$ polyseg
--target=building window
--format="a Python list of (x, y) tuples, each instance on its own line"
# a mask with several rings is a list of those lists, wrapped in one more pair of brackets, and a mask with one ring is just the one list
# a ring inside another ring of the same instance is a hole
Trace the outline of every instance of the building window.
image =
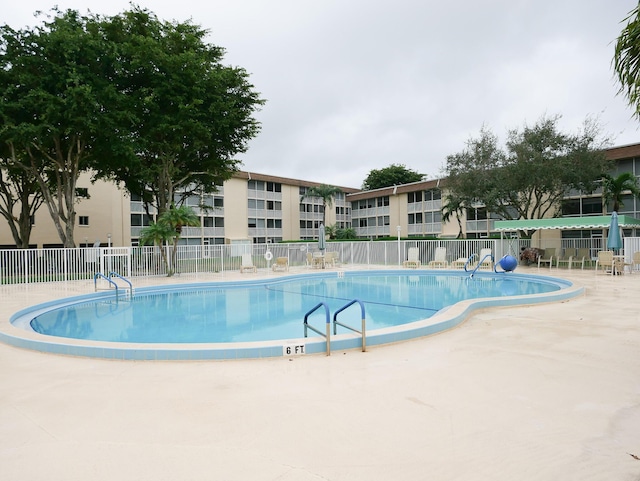
[(131, 214), (131, 225), (132, 227), (136, 227), (149, 226), (150, 224), (150, 217), (146, 214)]
[(76, 197), (81, 198), (89, 199), (90, 197), (88, 192), (88, 188), (79, 187), (75, 189)]
[(78, 222), (80, 226), (88, 226), (89, 224), (89, 217), (87, 216), (79, 216), (78, 218)]
[(408, 217), (408, 224), (422, 224), (423, 222), (423, 217), (422, 213), (417, 213), (413, 214), (409, 214)]
[(423, 191), (419, 191), (415, 192), (409, 192), (407, 195), (407, 202), (410, 203), (422, 202), (423, 195)]
[(267, 182), (266, 185), (266, 190), (272, 192), (281, 192), (281, 184), (279, 183), (271, 182)]

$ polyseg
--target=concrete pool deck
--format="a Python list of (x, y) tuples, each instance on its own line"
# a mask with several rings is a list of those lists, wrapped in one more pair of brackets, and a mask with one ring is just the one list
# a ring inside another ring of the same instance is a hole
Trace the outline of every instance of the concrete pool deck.
[[(455, 329), (434, 336), (370, 349), (366, 354), (356, 350), (301, 357), (232, 361), (116, 361), (59, 356), (0, 345), (0, 478), (16, 480), (386, 480), (590, 480), (640, 480), (640, 414), (640, 274), (613, 277), (593, 271), (542, 269), (539, 274), (560, 276), (586, 288), (585, 295), (561, 303), (488, 309), (475, 314)], [(20, 308), (56, 298), (91, 292), (93, 282), (0, 287), (1, 323)], [(171, 278), (168, 282), (232, 279), (202, 275)], [(168, 281), (155, 278), (134, 281), (135, 287)], [(518, 272), (537, 273), (538, 269), (519, 268)]]

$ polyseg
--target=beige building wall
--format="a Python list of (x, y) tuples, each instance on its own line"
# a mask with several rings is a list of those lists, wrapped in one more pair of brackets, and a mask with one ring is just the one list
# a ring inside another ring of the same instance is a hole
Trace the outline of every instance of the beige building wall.
[(389, 195), (389, 227), (390, 229), (389, 236), (393, 237), (398, 235), (397, 227), (400, 226), (400, 237), (408, 237), (408, 232), (407, 217), (408, 213), (407, 202), (407, 193), (399, 193), (401, 194)]
[(238, 178), (234, 177), (224, 182), (224, 211), (225, 239), (237, 240), (242, 239), (249, 239), (248, 230), (248, 187), (246, 179)]
[[(77, 181), (77, 188), (86, 188), (90, 198), (79, 198), (75, 207), (76, 215), (76, 224), (74, 230), (74, 240), (77, 247), (86, 243), (92, 244), (99, 240), (104, 245), (108, 245), (110, 233), (112, 246), (130, 246), (130, 200), (125, 191), (118, 189), (115, 184), (108, 182), (97, 182), (93, 185), (90, 181), (90, 174), (84, 172)], [(30, 244), (38, 248), (45, 246), (62, 246), (62, 242), (59, 237), (47, 206), (43, 204), (36, 213), (30, 239)], [(4, 219), (0, 219), (0, 245), (15, 246), (15, 242), (12, 236), (8, 225)], [(88, 225), (80, 225), (81, 217), (88, 218)]]
[(282, 240), (295, 240), (300, 238), (300, 201), (299, 186), (295, 186), (283, 184), (282, 187)]

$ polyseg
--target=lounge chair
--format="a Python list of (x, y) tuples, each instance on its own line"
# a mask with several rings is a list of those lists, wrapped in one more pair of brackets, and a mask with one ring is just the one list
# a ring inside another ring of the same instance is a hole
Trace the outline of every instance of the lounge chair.
[(417, 247), (412, 247), (408, 249), (407, 260), (403, 262), (403, 267), (408, 268), (418, 268), (422, 265), (419, 259), (419, 251)]
[(335, 267), (338, 262), (338, 253), (336, 252), (326, 252), (324, 256), (324, 262), (325, 266), (328, 266)]
[(274, 264), (272, 265), (272, 269), (274, 272), (279, 271), (288, 271), (289, 269), (289, 265), (288, 258), (286, 257), (277, 257), (275, 260)]
[(598, 251), (598, 258), (596, 261), (595, 271), (597, 274), (599, 266), (600, 268), (601, 266), (606, 273), (609, 268), (609, 273), (613, 275), (614, 271), (614, 262), (613, 255), (614, 255), (613, 251)]
[(477, 265), (478, 269), (484, 269), (493, 270), (493, 256), (491, 248), (485, 248), (481, 250), (474, 267), (474, 269)]
[(462, 257), (461, 257), (451, 262), (451, 267), (454, 268), (464, 268), (464, 267), (468, 260), (468, 258)]
[(567, 264), (568, 268), (571, 269), (573, 261), (577, 256), (577, 250), (574, 248), (565, 248), (562, 256), (558, 256), (556, 262), (556, 266), (559, 268), (561, 264)]
[(548, 264), (550, 268), (553, 266), (553, 257), (554, 259), (556, 249), (554, 248), (546, 248), (543, 253), (538, 259), (538, 268), (540, 268), (542, 264)]
[(324, 254), (321, 252), (314, 252), (312, 256), (311, 266), (314, 268), (324, 268)]
[(632, 273), (636, 271), (636, 267), (640, 267), (640, 251), (635, 251), (632, 257), (632, 261), (630, 265), (630, 273)]
[(446, 268), (448, 265), (446, 258), (447, 254), (447, 251), (445, 247), (437, 247), (435, 252), (434, 259), (428, 263), (428, 267), (433, 268)]
[(244, 253), (246, 254), (242, 254), (242, 261), (240, 269), (240, 273), (244, 273), (246, 271), (257, 273), (257, 268), (253, 263), (252, 259), (252, 255), (249, 253)]
[(591, 257), (590, 250), (589, 248), (579, 248), (578, 250), (577, 248), (576, 262), (581, 262), (581, 268), (584, 269), (585, 263), (588, 263), (589, 267), (591, 267), (592, 261)]

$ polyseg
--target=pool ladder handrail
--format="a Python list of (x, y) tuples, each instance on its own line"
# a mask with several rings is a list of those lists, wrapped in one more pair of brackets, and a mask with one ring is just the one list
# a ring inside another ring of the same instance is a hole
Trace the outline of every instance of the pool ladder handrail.
[(107, 282), (115, 288), (116, 292), (116, 296), (117, 298), (118, 290), (118, 285), (110, 278), (99, 272), (98, 272), (94, 274), (94, 289), (97, 293), (98, 288), (97, 287), (97, 280), (100, 278), (107, 280)]
[(132, 284), (129, 280), (115, 272), (110, 272), (108, 276), (106, 276), (100, 272), (94, 273), (94, 289), (97, 293), (97, 280), (101, 278), (106, 280), (110, 286), (113, 286), (116, 292), (116, 298), (118, 297), (119, 291), (119, 285), (111, 278), (114, 277), (119, 278), (128, 284), (129, 288), (124, 290), (129, 292), (130, 297), (134, 296), (133, 295), (133, 288)]
[[(308, 328), (320, 335), (326, 338), (326, 355), (329, 356), (331, 351), (330, 344), (331, 329), (330, 314), (330, 310), (328, 306), (325, 302), (320, 302), (309, 311), (305, 314), (303, 324), (304, 322), (304, 338), (308, 337)], [(325, 333), (308, 324), (308, 318), (310, 315), (321, 307), (325, 308), (326, 323)]]
[[(357, 333), (361, 334), (362, 340), (362, 352), (366, 352), (366, 324), (365, 307), (363, 302), (357, 299), (354, 299), (339, 309), (334, 313), (333, 320), (333, 334), (336, 335), (337, 333), (337, 327), (338, 325)], [(358, 330), (352, 327), (342, 323), (338, 322), (337, 318), (338, 314), (345, 310), (349, 307), (355, 304), (356, 303), (360, 304), (361, 311), (361, 330)]]
[[(481, 266), (485, 259), (489, 258), (492, 262), (494, 261), (493, 254), (486, 254), (477, 264), (471, 273), (470, 276), (472, 279), (476, 272)], [(469, 272), (468, 268), (467, 268), (469, 264), (474, 258), (479, 256), (478, 255), (474, 253), (469, 256), (469, 257), (464, 266), (464, 268), (465, 272)]]
[(123, 281), (129, 286), (129, 291), (130, 297), (133, 297), (134, 291), (131, 281), (123, 276), (114, 271), (113, 271), (109, 273), (109, 278), (115, 277), (122, 280)]

